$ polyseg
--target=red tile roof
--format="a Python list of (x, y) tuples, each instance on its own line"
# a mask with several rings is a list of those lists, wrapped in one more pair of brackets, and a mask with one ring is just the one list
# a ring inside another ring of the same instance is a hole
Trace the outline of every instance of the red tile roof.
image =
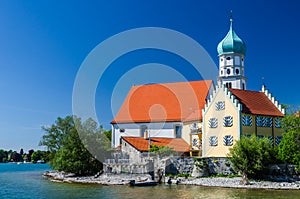
[(262, 115), (269, 116), (276, 116), (283, 117), (284, 115), (272, 102), (263, 92), (255, 91), (244, 90), (234, 89), (230, 89), (230, 90), (235, 97), (239, 100), (242, 105), (242, 112), (248, 114)]
[(171, 121), (190, 121), (203, 119), (201, 111), (204, 107), (206, 103), (206, 98), (213, 81), (209, 80), (207, 81), (179, 82), (175, 83), (157, 84), (153, 84), (137, 86), (133, 86), (129, 92), (118, 113), (112, 122), (113, 123), (152, 122)]
[[(151, 138), (151, 145), (162, 146), (167, 146), (174, 149), (175, 151), (180, 152), (188, 152), (190, 151), (190, 147), (187, 143), (186, 141), (181, 138)], [(142, 152), (145, 152), (149, 150), (149, 140), (142, 137), (129, 137), (125, 136), (127, 137), (121, 137), (122, 139), (132, 146), (138, 150)]]

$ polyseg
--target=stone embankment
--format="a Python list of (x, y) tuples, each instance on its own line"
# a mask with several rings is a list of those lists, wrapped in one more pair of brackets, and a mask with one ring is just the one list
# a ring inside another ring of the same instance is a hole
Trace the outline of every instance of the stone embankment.
[(250, 181), (250, 185), (245, 185), (241, 184), (241, 182), (242, 178), (240, 177), (229, 178), (221, 177), (215, 177), (213, 178), (194, 178), (184, 179), (180, 180), (180, 184), (191, 185), (207, 186), (211, 187), (215, 187), (236, 188), (242, 188), (263, 189), (296, 189), (300, 190), (300, 181), (290, 182), (282, 182), (262, 181)]
[(43, 174), (44, 176), (48, 178), (52, 181), (54, 182), (75, 183), (92, 184), (113, 185), (124, 185), (129, 184), (130, 180), (142, 181), (146, 181), (151, 180), (151, 176), (146, 174), (125, 174), (111, 175), (103, 174), (99, 176), (95, 177), (96, 176), (83, 176), (77, 177), (79, 176), (74, 176), (74, 174), (68, 174), (63, 172), (59, 172), (51, 171)]
[[(228, 178), (224, 177), (215, 177), (209, 178), (211, 177), (199, 178), (184, 178), (180, 177), (175, 180), (172, 180), (173, 183), (179, 182), (179, 185), (194, 185), (201, 186), (218, 187), (233, 188), (237, 188), (268, 189), (289, 189), (300, 190), (300, 181), (288, 182), (283, 182), (261, 181), (250, 181), (250, 185), (243, 185), (240, 183), (242, 179), (241, 177)], [(144, 174), (125, 174), (111, 175), (103, 174), (97, 177), (93, 176), (79, 177), (71, 174), (67, 174), (63, 172), (56, 172), (52, 171), (44, 173), (44, 176), (48, 177), (52, 181), (56, 182), (73, 183), (95, 184), (108, 185), (125, 185), (129, 184), (130, 180), (143, 181), (150, 181), (152, 176)]]

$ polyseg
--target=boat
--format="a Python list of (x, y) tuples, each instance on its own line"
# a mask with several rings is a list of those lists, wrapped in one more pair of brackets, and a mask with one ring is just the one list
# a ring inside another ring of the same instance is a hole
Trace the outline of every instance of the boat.
[(154, 181), (139, 181), (131, 180), (129, 184), (131, 186), (156, 186), (158, 183)]

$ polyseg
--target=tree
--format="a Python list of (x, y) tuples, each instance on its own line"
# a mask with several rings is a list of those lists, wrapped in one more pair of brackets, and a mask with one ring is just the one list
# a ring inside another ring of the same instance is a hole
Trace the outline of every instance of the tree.
[(152, 152), (159, 155), (161, 157), (167, 157), (165, 156), (175, 155), (177, 153), (174, 149), (167, 146), (160, 146), (154, 145), (150, 145), (150, 152)]
[(112, 130), (106, 130), (105, 132), (104, 130), (104, 135), (107, 137), (110, 142), (111, 142), (112, 138)]
[(271, 142), (267, 138), (259, 139), (254, 135), (250, 136), (252, 137), (247, 137), (243, 136), (230, 150), (228, 157), (232, 163), (234, 170), (241, 173), (243, 178), (242, 183), (247, 184), (249, 183), (248, 176), (252, 176), (252, 177), (256, 176), (261, 173), (266, 166), (271, 163), (275, 156), (273, 147)]
[(3, 150), (1, 148), (0, 153), (0, 162), (6, 162), (7, 158), (7, 153)]
[(50, 164), (52, 168), (61, 171), (69, 172), (81, 175), (93, 174), (99, 171), (103, 165), (99, 160), (103, 160), (105, 158), (105, 154), (110, 148), (110, 143), (103, 133), (104, 129), (91, 119), (86, 120), (85, 122), (81, 122), (80, 118), (68, 116), (65, 118), (58, 118), (55, 123), (49, 127), (43, 127), (45, 134), (42, 138), (40, 144), (46, 146), (51, 153), (50, 160)]
[(300, 117), (294, 114), (290, 114), (285, 117), (282, 121), (283, 126), (285, 130), (282, 141), (281, 142), (278, 147), (279, 149), (278, 155), (280, 159), (288, 163), (294, 164), (297, 165), (298, 169), (300, 169)]

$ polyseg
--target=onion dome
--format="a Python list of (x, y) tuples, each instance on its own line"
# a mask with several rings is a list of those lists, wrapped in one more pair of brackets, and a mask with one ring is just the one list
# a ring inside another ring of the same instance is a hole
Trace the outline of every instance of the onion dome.
[(236, 53), (242, 54), (245, 55), (246, 51), (246, 47), (245, 43), (241, 40), (235, 32), (232, 27), (232, 19), (230, 19), (230, 27), (229, 31), (223, 40), (219, 43), (217, 48), (218, 54), (219, 56), (223, 54)]

